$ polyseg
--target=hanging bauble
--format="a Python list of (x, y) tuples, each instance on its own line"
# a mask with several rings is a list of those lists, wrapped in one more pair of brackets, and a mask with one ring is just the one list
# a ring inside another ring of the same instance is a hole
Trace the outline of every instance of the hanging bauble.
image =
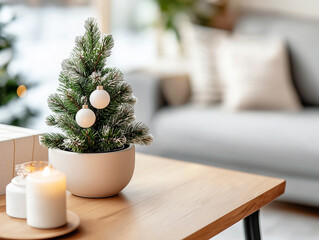
[(92, 110), (88, 108), (88, 105), (84, 105), (83, 104), (82, 109), (79, 110), (76, 115), (76, 121), (79, 126), (83, 128), (88, 128), (92, 126), (95, 122), (96, 118), (95, 114)]
[(107, 107), (110, 102), (110, 96), (108, 92), (103, 89), (103, 86), (97, 86), (97, 89), (92, 92), (89, 99), (92, 106), (97, 109), (102, 109), (106, 107)]

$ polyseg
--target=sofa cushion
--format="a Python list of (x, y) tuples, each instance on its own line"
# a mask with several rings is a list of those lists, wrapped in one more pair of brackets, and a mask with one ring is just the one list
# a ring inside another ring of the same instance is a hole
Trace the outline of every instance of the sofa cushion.
[(210, 105), (221, 101), (222, 97), (222, 88), (216, 64), (216, 51), (218, 48), (220, 41), (229, 35), (228, 31), (207, 27), (202, 26), (185, 21), (181, 27), (182, 41), (185, 52), (190, 61), (189, 71), (192, 95), (191, 96), (191, 100), (194, 104), (201, 105)]
[(253, 109), (258, 110), (262, 109), (275, 110), (296, 110), (300, 109), (300, 103), (295, 90), (292, 85), (287, 58), (287, 53), (285, 43), (279, 39), (255, 37), (247, 35), (236, 34), (223, 40), (218, 51), (218, 59), (217, 64), (221, 78), (224, 84), (224, 97), (223, 102), (226, 108), (233, 110), (238, 110)]
[(225, 111), (218, 107), (214, 106), (207, 108), (196, 108), (192, 105), (179, 108), (166, 108), (157, 113), (153, 121), (152, 132), (155, 136), (155, 140), (153, 148), (153, 153), (171, 156), (180, 156), (180, 158), (199, 158), (218, 163), (223, 163), (227, 165), (234, 165), (252, 168), (262, 168), (270, 171), (301, 176), (313, 177), (319, 179), (318, 171), (319, 167), (319, 108), (307, 108), (302, 112), (287, 112), (247, 111), (234, 113), (234, 112)]
[(318, 46), (319, 40), (319, 21), (271, 14), (251, 13), (242, 16), (236, 24), (235, 32), (248, 34), (267, 35), (275, 35), (284, 38), (288, 44), (288, 48), (291, 59), (292, 76), (302, 101), (306, 105), (319, 105), (319, 69), (318, 65), (319, 61), (319, 50)]

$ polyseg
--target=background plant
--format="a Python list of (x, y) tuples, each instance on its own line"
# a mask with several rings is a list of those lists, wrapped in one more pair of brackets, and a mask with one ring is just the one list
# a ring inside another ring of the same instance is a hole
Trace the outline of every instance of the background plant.
[(158, 20), (160, 25), (162, 25), (165, 29), (173, 31), (176, 35), (178, 40), (180, 40), (180, 35), (179, 30), (176, 19), (181, 13), (188, 15), (193, 22), (200, 25), (212, 27), (216, 27), (216, 19), (226, 14), (228, 7), (228, 0), (165, 0), (154, 0), (158, 7), (160, 15)]
[[(3, 20), (2, 16), (4, 15), (4, 3), (0, 2), (0, 65), (0, 108), (6, 107), (12, 101), (18, 100), (17, 89), (23, 83), (19, 75), (14, 75), (9, 73), (8, 68), (12, 60), (14, 52), (14, 37), (6, 32), (6, 27), (12, 23), (15, 19), (15, 16), (7, 20)], [(36, 115), (35, 111), (24, 105), (18, 113), (10, 113), (6, 116), (1, 116), (2, 121), (7, 124), (19, 126), (26, 126), (29, 120)], [(25, 84), (27, 89), (31, 86)], [(4, 117), (4, 121), (2, 118)]]

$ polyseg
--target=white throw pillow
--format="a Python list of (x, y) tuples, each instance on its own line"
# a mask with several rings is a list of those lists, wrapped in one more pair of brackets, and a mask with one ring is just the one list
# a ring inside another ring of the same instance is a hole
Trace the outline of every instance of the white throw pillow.
[(221, 79), (224, 85), (224, 104), (227, 108), (237, 110), (243, 109), (248, 110), (252, 109), (256, 110), (260, 109), (279, 110), (296, 110), (302, 108), (291, 80), (286, 49), (284, 42), (278, 39), (266, 39), (249, 36), (233, 36), (223, 40), (218, 51), (218, 68)]
[(185, 21), (181, 28), (182, 30), (182, 37), (183, 47), (190, 61), (190, 66), (189, 70), (191, 87), (191, 101), (196, 104), (203, 105), (220, 102), (222, 95), (222, 89), (220, 85), (220, 81), (216, 65), (216, 51), (221, 40), (229, 35), (229, 32), (227, 31), (201, 26)]

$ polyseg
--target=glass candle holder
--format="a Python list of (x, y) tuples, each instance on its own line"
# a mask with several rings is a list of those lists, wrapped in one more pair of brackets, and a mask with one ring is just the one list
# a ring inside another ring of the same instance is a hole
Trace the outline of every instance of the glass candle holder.
[(15, 169), (17, 176), (13, 178), (6, 188), (6, 214), (12, 217), (26, 219), (26, 178), (28, 174), (38, 171), (43, 170), (46, 166), (50, 166), (48, 161), (33, 161), (15, 165)]
[(22, 178), (26, 178), (27, 175), (33, 172), (39, 171), (44, 169), (44, 168), (48, 166), (51, 168), (51, 167), (48, 161), (29, 161), (31, 162), (26, 162), (21, 164), (17, 164), (15, 167), (16, 174)]

